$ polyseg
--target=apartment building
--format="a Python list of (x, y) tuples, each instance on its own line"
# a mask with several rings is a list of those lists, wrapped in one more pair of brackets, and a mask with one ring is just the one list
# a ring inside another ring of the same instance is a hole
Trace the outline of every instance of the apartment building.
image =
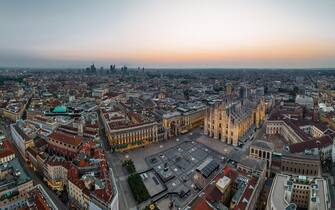
[(331, 207), (331, 200), (328, 188), (327, 180), (320, 178), (314, 179), (310, 179), (304, 176), (293, 176), (281, 174), (277, 174), (273, 182), (270, 193), (268, 197), (267, 205), (266, 210), (276, 210), (289, 209), (293, 210), (303, 208), (303, 209), (314, 210), (322, 209), (323, 210), (329, 210)]
[(16, 146), (23, 157), (26, 158), (26, 149), (34, 145), (34, 141), (33, 141), (39, 128), (33, 124), (26, 122), (28, 121), (19, 120), (15, 123), (10, 125), (11, 135), (13, 139)]
[(72, 160), (77, 154), (83, 142), (83, 138), (84, 137), (80, 136), (73, 135), (59, 131), (54, 131), (53, 133), (49, 135), (48, 140), (48, 149), (50, 153), (57, 155), (62, 156), (70, 160)]
[(129, 149), (136, 148), (159, 140), (159, 123), (150, 117), (146, 117), (138, 113), (131, 111), (127, 111), (123, 108), (119, 108), (118, 106), (113, 105), (109, 107), (105, 107), (101, 108), (101, 118), (103, 122), (108, 141), (111, 147), (117, 150), (123, 151)]
[(177, 110), (173, 112), (169, 112), (163, 115), (163, 126), (166, 132), (167, 138), (170, 138), (179, 134), (182, 134), (187, 132), (194, 128), (201, 126), (203, 126), (204, 122), (206, 107), (205, 105), (200, 105), (195, 107), (181, 108), (182, 107), (177, 108)]

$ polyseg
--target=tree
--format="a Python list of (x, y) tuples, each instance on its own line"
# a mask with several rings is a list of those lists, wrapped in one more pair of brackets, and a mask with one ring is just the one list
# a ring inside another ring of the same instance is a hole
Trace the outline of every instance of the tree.
[(294, 86), (292, 93), (292, 95), (296, 96), (299, 92), (299, 88), (296, 86)]
[(125, 166), (129, 174), (131, 174), (136, 173), (136, 169), (134, 164), (132, 160), (131, 159), (129, 160), (125, 160), (122, 165), (124, 168)]
[(150, 198), (150, 196), (142, 180), (142, 179), (138, 173), (137, 173), (130, 175), (128, 178), (128, 183), (131, 190), (133, 194), (135, 200), (139, 203), (145, 201)]

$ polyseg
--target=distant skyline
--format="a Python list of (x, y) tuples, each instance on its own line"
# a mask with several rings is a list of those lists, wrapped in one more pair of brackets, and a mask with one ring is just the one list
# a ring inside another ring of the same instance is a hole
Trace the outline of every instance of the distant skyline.
[(335, 68), (335, 0), (314, 1), (306, 0), (255, 0), (251, 1), (237, 0), (171, 0), (167, 1), (151, 0), (100, 0), (96, 1), (88, 0), (60, 0), (56, 1), (34, 0), (27, 2), (16, 0), (0, 1), (0, 66), (10, 67), (51, 68), (82, 68), (94, 62), (97, 67), (114, 64), (118, 66), (125, 65), (133, 67), (142, 66), (149, 68), (307, 68)]

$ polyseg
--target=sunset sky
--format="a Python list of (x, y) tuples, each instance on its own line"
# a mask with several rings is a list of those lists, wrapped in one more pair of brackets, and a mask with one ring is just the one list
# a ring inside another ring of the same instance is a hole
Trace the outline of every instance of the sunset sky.
[(311, 0), (172, 0), (59, 0), (55, 1), (37, 0), (26, 1), (16, 0), (0, 1), (0, 66), (15, 67), (84, 67), (94, 62), (98, 66), (106, 66), (110, 64), (134, 66), (171, 68), (186, 67), (260, 68), (275, 67), (281, 68), (300, 67), (335, 67), (335, 0)]

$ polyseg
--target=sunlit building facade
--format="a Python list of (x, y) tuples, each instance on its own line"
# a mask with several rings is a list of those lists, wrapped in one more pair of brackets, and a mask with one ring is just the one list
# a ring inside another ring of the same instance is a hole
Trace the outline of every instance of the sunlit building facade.
[(167, 139), (177, 135), (185, 133), (195, 128), (203, 125), (205, 114), (206, 107), (204, 106), (200, 106), (202, 107), (198, 107), (195, 109), (178, 109), (178, 111), (167, 113), (163, 115), (163, 126), (166, 132)]
[(143, 146), (150, 143), (159, 141), (159, 132), (160, 126), (158, 122), (151, 118), (144, 117), (143, 115), (134, 112), (123, 110), (116, 106), (112, 108), (107, 108), (105, 107), (101, 108), (101, 117), (105, 130), (109, 145), (113, 148), (117, 150), (122, 151), (139, 147)]
[(226, 143), (234, 145), (238, 145), (238, 141), (248, 133), (251, 129), (255, 128), (259, 128), (264, 119), (265, 115), (265, 102), (261, 99), (256, 102), (248, 101), (222, 102), (218, 102), (214, 104), (207, 109), (205, 114), (204, 129), (204, 134), (216, 139), (218, 139)]

